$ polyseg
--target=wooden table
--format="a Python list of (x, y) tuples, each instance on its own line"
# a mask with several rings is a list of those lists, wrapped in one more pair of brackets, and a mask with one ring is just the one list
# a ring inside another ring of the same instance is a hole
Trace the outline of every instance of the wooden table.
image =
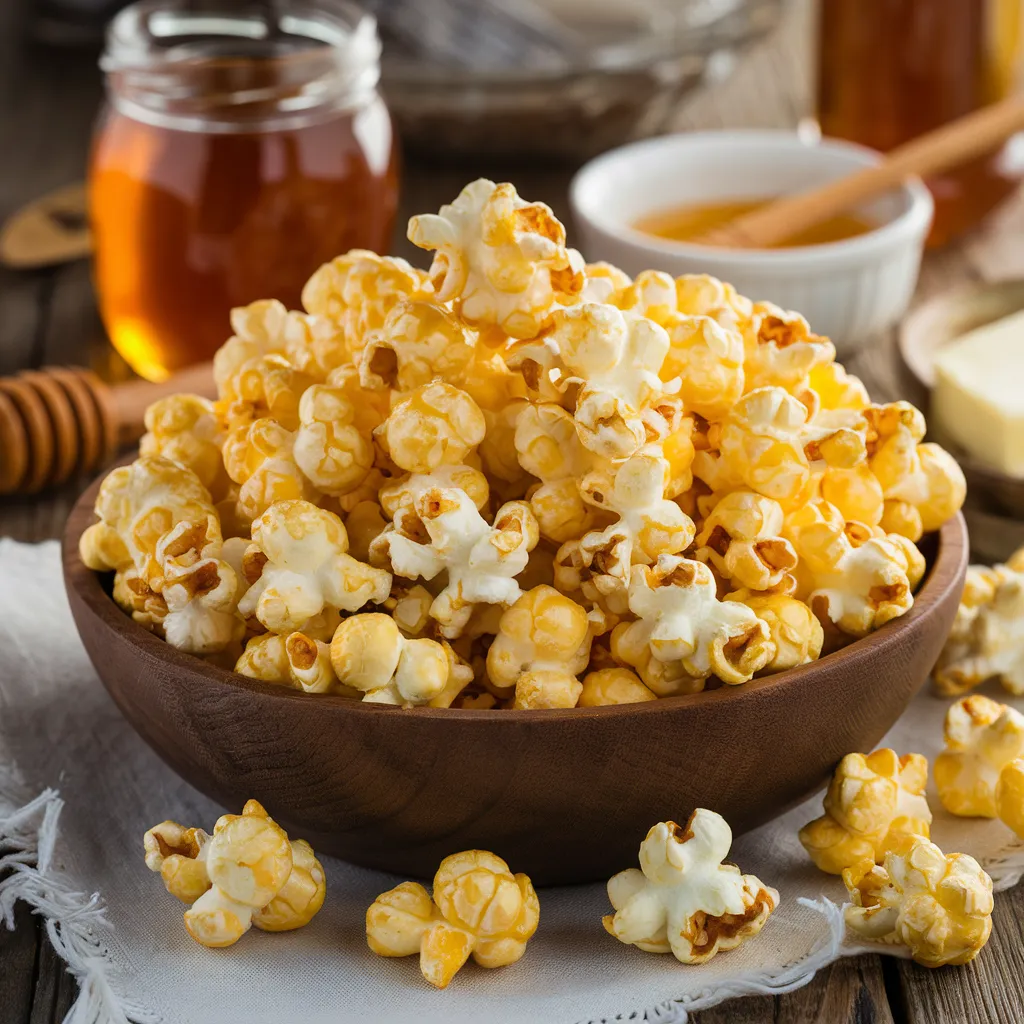
[[(980, 958), (969, 966), (932, 971), (892, 958), (865, 956), (841, 961), (822, 972), (807, 987), (785, 996), (744, 998), (693, 1016), (696, 1024), (820, 1024), (906, 1022), (910, 1024), (1020, 1024), (1024, 1016), (1024, 884), (996, 899), (994, 936)], [(2, 0), (0, 16), (0, 219), (43, 191), (82, 178), (92, 121), (102, 97), (94, 55), (47, 52), (27, 47), (20, 42), (25, 3)], [(88, 264), (78, 263), (40, 273), (0, 272), (0, 374), (60, 362), (90, 364), (108, 378), (127, 373), (108, 345), (96, 312)], [(810, 0), (796, 0), (779, 32), (750, 52), (730, 80), (697, 98), (679, 112), (679, 127), (742, 127), (791, 126), (807, 112), (810, 81)], [(13, 933), (0, 928), (0, 1024), (41, 1024), (61, 1020), (75, 996), (75, 986), (51, 948), (41, 924), (21, 906)], [(1024, 202), (1017, 199), (993, 226), (954, 249), (928, 256), (919, 292), (923, 297), (957, 284), (992, 276), (1024, 275), (1024, 245), (1014, 244), (1024, 220)], [(564, 217), (569, 169), (503, 168), (482, 164), (451, 169), (407, 168), (403, 214), (434, 209), (478, 174), (515, 180), (524, 196), (548, 201)], [(39, 499), (0, 499), (0, 534), (29, 542), (59, 536), (68, 510), (85, 481), (79, 481)], [(901, 391), (892, 339), (886, 337), (847, 361), (879, 398), (893, 398)], [(415, 258), (415, 253), (398, 231), (394, 251)]]

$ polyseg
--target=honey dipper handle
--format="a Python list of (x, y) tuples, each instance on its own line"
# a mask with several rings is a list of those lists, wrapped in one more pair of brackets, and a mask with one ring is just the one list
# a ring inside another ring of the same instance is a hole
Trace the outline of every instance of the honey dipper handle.
[(910, 175), (926, 176), (956, 166), (994, 149), (1012, 135), (1024, 129), (1024, 97), (1014, 96), (968, 115), (893, 149), (883, 162), (804, 194), (781, 199), (736, 219), (730, 224), (702, 236), (698, 241), (717, 245), (760, 248), (772, 245), (899, 185)]
[(144, 416), (146, 408), (159, 399), (175, 393), (185, 393), (196, 394), (206, 398), (215, 398), (216, 394), (212, 372), (212, 364), (207, 362), (187, 368), (164, 381), (156, 383), (143, 380), (135, 380), (111, 386), (111, 399), (117, 415), (120, 444), (126, 444), (137, 439), (144, 431)]

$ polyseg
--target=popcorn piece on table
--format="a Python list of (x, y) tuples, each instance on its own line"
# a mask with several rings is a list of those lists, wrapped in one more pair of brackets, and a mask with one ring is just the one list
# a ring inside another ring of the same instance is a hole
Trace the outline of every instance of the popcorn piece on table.
[(527, 404), (520, 412), (515, 426), (514, 442), (519, 462), (523, 469), (540, 480), (540, 484), (529, 493), (530, 506), (536, 518), (542, 536), (559, 544), (579, 537), (594, 525), (595, 511), (583, 500), (578, 483), (595, 464), (595, 455), (584, 448), (577, 435), (575, 422), (571, 414), (557, 405), (546, 403), (537, 405)]
[(406, 882), (378, 897), (366, 912), (367, 943), (372, 951), (385, 957), (420, 955), (420, 969), (426, 981), (440, 989), (445, 988), (470, 956), (482, 967), (493, 968), (514, 964), (522, 957), (539, 921), (539, 901), (530, 879), (524, 874), (513, 875), (504, 860), (487, 851), (470, 850), (444, 858), (433, 881), (433, 899), (419, 883)]
[(364, 387), (373, 390), (388, 389), (407, 392), (427, 384), (437, 378), (449, 383), (459, 383), (474, 357), (475, 333), (467, 330), (453, 314), (438, 304), (426, 301), (399, 301), (389, 313), (381, 329), (371, 335), (361, 353), (359, 365), (360, 381)]
[(561, 310), (554, 314), (548, 340), (556, 347), (562, 366), (557, 384), (561, 389), (578, 383), (574, 416), (580, 441), (591, 451), (604, 458), (621, 459), (634, 454), (648, 439), (646, 413), (659, 397), (678, 389), (678, 381), (664, 383), (659, 375), (669, 348), (669, 339), (664, 329), (646, 318), (624, 313), (613, 306), (590, 303)]
[(466, 186), (453, 203), (442, 206), (438, 214), (414, 216), (409, 223), (408, 239), (421, 248), (436, 251), (429, 274), (439, 302), (452, 301), (457, 313), (470, 325), (494, 328), (514, 338), (536, 337), (556, 303), (574, 303), (584, 285), (583, 260), (575, 250), (566, 248), (564, 228), (545, 204), (524, 202), (510, 183), (497, 184), (481, 178)]
[(720, 952), (730, 950), (758, 934), (779, 902), (779, 893), (752, 875), (743, 875), (735, 865), (723, 863), (732, 843), (732, 831), (721, 816), (709, 810), (696, 809), (684, 828), (671, 821), (656, 824), (648, 833), (639, 851), (641, 870), (631, 868), (617, 874), (608, 883), (608, 894), (616, 913), (603, 917), (604, 928), (620, 941), (650, 952), (671, 952), (682, 963), (700, 965)]
[(472, 680), (472, 671), (450, 661), (445, 646), (431, 639), (409, 639), (404, 637), (392, 616), (380, 613), (363, 613), (343, 620), (336, 630), (330, 646), (330, 659), (339, 680), (344, 684), (360, 692), (364, 701), (399, 705), (407, 707), (430, 704), (442, 695), (450, 683), (461, 683), (452, 698)]
[(928, 762), (920, 753), (899, 757), (892, 749), (884, 748), (867, 755), (852, 753), (845, 756), (837, 768), (824, 799), (825, 814), (804, 826), (799, 833), (801, 843), (818, 868), (830, 874), (839, 874), (868, 857), (872, 863), (879, 862), (907, 834), (929, 837), (932, 815), (925, 796)]
[(160, 873), (169, 892), (191, 905), (184, 915), (186, 929), (197, 942), (212, 949), (234, 944), (253, 925), (268, 931), (290, 930), (307, 924), (321, 907), (325, 893), (325, 875), (310, 846), (302, 840), (292, 842), (256, 800), (249, 800), (241, 815), (224, 815), (218, 820), (212, 836), (166, 821), (145, 833), (146, 866)]
[(375, 453), (371, 436), (361, 431), (356, 424), (356, 409), (343, 388), (322, 384), (315, 384), (306, 390), (299, 403), (299, 427), (294, 440), (293, 455), (295, 462), (315, 487), (324, 494), (339, 495), (352, 491), (364, 481), (373, 466)]
[(600, 669), (590, 672), (584, 677), (582, 688), (577, 704), (578, 707), (591, 707), (643, 702), (657, 699), (657, 695), (644, 685), (635, 673), (627, 669), (618, 667)]
[(414, 390), (398, 403), (377, 433), (384, 438), (389, 456), (400, 468), (415, 474), (428, 474), (442, 465), (457, 465), (464, 462), (485, 437), (486, 425), (483, 414), (474, 401), (464, 392), (441, 381), (435, 381)]
[(537, 524), (527, 504), (509, 501), (498, 510), (493, 525), (489, 527), (466, 492), (455, 488), (435, 488), (419, 494), (412, 508), (375, 540), (371, 554), (388, 559), (395, 574), (410, 579), (431, 580), (447, 569), (448, 581), (431, 606), (431, 616), (438, 622), (441, 635), (451, 639), (460, 635), (477, 604), (512, 605), (522, 593), (515, 577), (526, 567), (529, 555), (539, 540)]
[(331, 665), (329, 645), (297, 631), (286, 635), (270, 633), (251, 638), (233, 669), (240, 674), (267, 682), (286, 685), (311, 693), (344, 692), (346, 688), (340, 686)]
[(726, 595), (725, 601), (739, 601), (752, 610), (757, 617), (767, 625), (775, 654), (763, 668), (764, 673), (776, 673), (800, 666), (816, 660), (820, 656), (824, 641), (823, 628), (814, 613), (804, 602), (783, 593), (762, 593), (739, 590)]
[(583, 686), (577, 679), (589, 662), (591, 637), (587, 615), (583, 608), (551, 587), (542, 584), (523, 594), (501, 617), (500, 629), (487, 654), (487, 669), (490, 680), (499, 688), (514, 689), (516, 709), (569, 708), (575, 707)]
[(924, 836), (904, 834), (886, 854), (883, 866), (876, 865), (873, 859), (865, 859), (843, 871), (843, 879), (853, 903), (846, 906), (844, 916), (849, 929), (861, 938), (906, 946), (915, 961), (927, 967), (965, 964), (974, 958), (989, 939), (993, 906), (992, 881), (973, 857), (958, 853), (946, 855)]
[(797, 564), (797, 556), (791, 544), (781, 536), (784, 522), (784, 512), (777, 502), (748, 490), (739, 490), (723, 496), (707, 517), (697, 538), (696, 559), (710, 564), (726, 579), (733, 581), (733, 585), (752, 590), (791, 593), (797, 584), (792, 574)]
[(716, 584), (710, 569), (702, 563), (677, 556), (662, 555), (654, 567), (633, 566), (629, 588), (629, 607), (638, 621), (618, 624), (612, 632), (612, 652), (617, 661), (635, 668), (646, 686), (660, 696), (699, 692), (712, 674), (728, 684), (746, 683), (773, 658), (775, 652), (767, 625), (742, 603), (718, 601)]
[(1024, 838), (1024, 758), (1018, 757), (1005, 766), (1002, 771), (996, 789), (996, 808), (999, 819), (1017, 834), (1019, 838)]
[(239, 486), (235, 512), (242, 522), (250, 523), (277, 502), (290, 500), (317, 501), (322, 496), (296, 462), (294, 450), (296, 435), (272, 419), (264, 418), (247, 425), (239, 426), (228, 434), (223, 447), (224, 466), (229, 476)]
[(1015, 695), (1024, 695), (1024, 547), (1005, 564), (992, 567), (970, 566), (955, 622), (933, 676), (938, 693), (955, 696), (963, 693), (990, 678), (997, 678), (1005, 689)]
[(348, 554), (348, 538), (341, 520), (334, 514), (303, 501), (286, 501), (273, 504), (252, 525), (253, 544), (246, 553), (245, 570), (251, 585), (238, 605), (242, 615), (254, 614), (265, 627), (275, 633), (305, 631), (306, 624), (327, 609), (355, 612), (368, 603), (381, 603), (390, 593), (391, 577), (388, 572), (357, 561)]
[(192, 471), (213, 497), (219, 499), (226, 490), (228, 481), (224, 469), (221, 451), (223, 435), (215, 414), (213, 403), (196, 395), (172, 394), (148, 406), (145, 413), (146, 432), (139, 442), (140, 456), (160, 456)]
[(432, 288), (426, 274), (399, 258), (380, 256), (368, 250), (355, 249), (321, 266), (311, 277), (303, 288), (302, 303), (308, 312), (331, 323), (339, 332), (339, 342), (327, 358), (318, 360), (326, 371), (348, 362), (357, 361), (362, 350), (373, 334), (382, 328), (388, 315), (397, 303), (406, 299), (431, 300)]
[(950, 707), (946, 715), (944, 730), (946, 749), (936, 757), (934, 768), (935, 780), (942, 804), (952, 813), (961, 816), (996, 817), (999, 812), (996, 793), (1002, 772), (1011, 761), (1024, 756), (1024, 716), (1014, 709), (983, 696), (973, 694), (959, 700)]
[(785, 531), (800, 559), (798, 570), (798, 596), (807, 602), (826, 628), (833, 627), (845, 636), (860, 637), (909, 611), (913, 604), (913, 590), (923, 574), (925, 566), (924, 558), (912, 542), (897, 534), (884, 535), (856, 522), (847, 522), (836, 507), (820, 498), (805, 505), (787, 517)]

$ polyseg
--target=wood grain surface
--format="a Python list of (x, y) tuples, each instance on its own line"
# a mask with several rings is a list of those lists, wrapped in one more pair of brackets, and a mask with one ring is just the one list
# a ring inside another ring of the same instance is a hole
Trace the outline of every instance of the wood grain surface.
[[(694, 1024), (1018, 1024), (1024, 1020), (1024, 884), (997, 896), (994, 935), (980, 957), (968, 966), (934, 971), (889, 958), (866, 956), (841, 961), (820, 972), (809, 985), (792, 993), (735, 1000), (690, 1016)], [(92, 118), (102, 96), (94, 56), (40, 50), (23, 44), (21, 30), (29, 0), (3, 0), (0, 11), (0, 218), (43, 192), (83, 177)], [(108, 380), (127, 378), (128, 372), (106, 343), (95, 309), (88, 263), (81, 262), (42, 272), (21, 273), (0, 269), (0, 373), (65, 363), (88, 364)], [(810, 110), (809, 12), (812, 0), (794, 0), (781, 31), (748, 54), (730, 79), (683, 107), (677, 122), (683, 128), (792, 126)], [(77, 990), (52, 950), (40, 920), (19, 906), (14, 932), (0, 927), (0, 1024), (51, 1024), (64, 1019)], [(962, 244), (927, 257), (917, 295), (923, 299), (975, 281), (1024, 276), (1024, 201), (1018, 196), (993, 221)], [(459, 168), (407, 168), (401, 223), (409, 213), (432, 209), (451, 198), (476, 173), (513, 179), (528, 198), (543, 198), (565, 217), (569, 169), (504, 168), (482, 165)], [(78, 480), (39, 499), (0, 499), (0, 534), (29, 542), (61, 536), (70, 508), (87, 481)], [(892, 339), (884, 337), (846, 362), (880, 401), (903, 395), (906, 383)], [(393, 251), (422, 263), (422, 256), (398, 235)], [(979, 530), (977, 539), (986, 540), (992, 531)]]

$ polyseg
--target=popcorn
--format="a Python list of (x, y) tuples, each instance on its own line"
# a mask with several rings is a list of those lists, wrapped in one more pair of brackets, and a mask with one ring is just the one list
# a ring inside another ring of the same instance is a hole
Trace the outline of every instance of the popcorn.
[(210, 836), (199, 829), (188, 829), (168, 820), (148, 831), (144, 838), (147, 868), (160, 874), (169, 892), (191, 905), (184, 915), (186, 929), (197, 942), (212, 949), (234, 944), (253, 924), (267, 931), (291, 930), (306, 925), (319, 910), (326, 894), (324, 872), (308, 844), (301, 840), (292, 842), (256, 800), (249, 800), (241, 815), (222, 815)]
[(733, 326), (751, 319), (753, 312), (753, 302), (738, 294), (733, 286), (709, 275), (683, 275), (675, 279), (677, 308), (681, 314), (689, 316), (709, 316), (725, 326)]
[(804, 826), (799, 833), (801, 843), (818, 868), (830, 874), (840, 874), (867, 858), (873, 863), (881, 861), (907, 835), (929, 837), (932, 817), (925, 795), (928, 767), (926, 759), (918, 753), (900, 757), (888, 747), (868, 755), (852, 753), (845, 756), (837, 768), (824, 799), (825, 814)]
[[(434, 703), (448, 685), (451, 667), (445, 647), (431, 639), (409, 639), (403, 636), (393, 617), (379, 613), (364, 613), (345, 619), (338, 627), (330, 644), (330, 659), (339, 681), (361, 692), (364, 701), (409, 707)], [(472, 678), (472, 672), (457, 674), (463, 688)]]
[(708, 810), (696, 809), (684, 828), (669, 820), (651, 827), (639, 850), (641, 870), (631, 868), (617, 874), (608, 882), (608, 895), (616, 913), (603, 917), (604, 928), (620, 941), (650, 952), (671, 953), (683, 964), (701, 964), (723, 951), (727, 951), (758, 934), (779, 902), (779, 893), (752, 875), (743, 875), (735, 865), (723, 863), (733, 840), (730, 827), (720, 815)]
[(308, 281), (302, 292), (302, 304), (308, 312), (331, 323), (339, 332), (339, 342), (331, 352), (316, 361), (327, 371), (357, 358), (373, 333), (383, 328), (387, 316), (397, 303), (404, 300), (430, 300), (432, 289), (426, 274), (398, 258), (380, 256), (367, 250), (356, 249), (321, 266)]
[(435, 381), (417, 389), (396, 405), (381, 430), (392, 460), (402, 469), (419, 474), (428, 474), (442, 465), (456, 465), (463, 462), (484, 438), (486, 426), (482, 412), (467, 394), (443, 382)]
[(564, 228), (544, 203), (525, 203), (510, 183), (497, 185), (483, 178), (465, 187), (453, 203), (441, 207), (439, 214), (412, 217), (407, 237), (420, 248), (436, 251), (429, 275), (440, 302), (452, 301), (457, 313), (470, 325), (495, 328), (514, 338), (536, 337), (555, 303), (571, 303), (580, 292), (584, 284), (583, 262), (577, 251), (566, 248)]
[(743, 394), (745, 381), (743, 340), (739, 333), (717, 322), (709, 316), (687, 316), (667, 325), (671, 347), (661, 369), (661, 377), (666, 380), (677, 378), (682, 382), (678, 392), (688, 410), (708, 419), (718, 419), (724, 416)]
[(1024, 838), (1024, 758), (1016, 758), (1004, 767), (1000, 775), (995, 794), (997, 815), (1001, 821), (1014, 831), (1018, 837)]
[(771, 642), (774, 647), (774, 655), (761, 670), (765, 673), (774, 673), (797, 667), (815, 660), (820, 656), (824, 641), (823, 629), (815, 614), (805, 603), (783, 593), (762, 593), (740, 590), (726, 595), (725, 601), (739, 601), (751, 609), (758, 618), (767, 625)]
[(553, 317), (549, 339), (556, 347), (564, 369), (559, 371), (558, 386), (563, 389), (572, 384), (579, 384), (575, 408), (576, 430), (583, 445), (599, 456), (615, 459), (625, 458), (635, 453), (647, 440), (644, 412), (657, 398), (678, 388), (678, 383), (665, 384), (658, 375), (669, 349), (669, 339), (663, 328), (645, 318), (623, 313), (612, 306), (590, 303), (558, 311)]
[(382, 510), (388, 518), (399, 520), (404, 512), (411, 510), (422, 495), (432, 490), (457, 488), (465, 493), (479, 511), (487, 505), (490, 497), (490, 489), (486, 476), (479, 470), (469, 466), (459, 466), (441, 465), (430, 474), (409, 474), (380, 489), (379, 494)]
[(958, 853), (946, 855), (925, 837), (907, 834), (886, 854), (883, 867), (868, 858), (844, 870), (843, 879), (853, 903), (845, 907), (844, 915), (848, 928), (859, 937), (906, 946), (915, 961), (927, 967), (965, 964), (975, 957), (987, 941), (992, 929), (993, 883), (974, 858)]
[(325, 494), (339, 495), (352, 491), (364, 481), (373, 465), (374, 455), (372, 440), (355, 426), (355, 407), (341, 388), (318, 384), (308, 388), (302, 396), (299, 406), (300, 425), (294, 440), (293, 455), (295, 462), (318, 491)]
[(529, 553), (538, 543), (538, 524), (524, 502), (508, 502), (499, 509), (490, 528), (464, 490), (435, 488), (419, 494), (410, 513), (394, 523), (376, 540), (373, 547), (389, 560), (395, 574), (411, 579), (431, 580), (447, 569), (448, 582), (432, 603), (430, 614), (438, 623), (441, 634), (450, 639), (460, 636), (477, 604), (511, 605), (521, 596), (515, 577), (526, 567)]
[(800, 314), (783, 310), (769, 302), (755, 302), (745, 335), (745, 352), (744, 369), (747, 391), (763, 387), (781, 387), (794, 394), (806, 389), (809, 376), (815, 368), (832, 364), (835, 357), (835, 349), (830, 340), (812, 333), (806, 320)]
[(470, 956), (482, 967), (493, 968), (514, 964), (522, 957), (539, 921), (539, 900), (529, 878), (523, 874), (512, 875), (505, 861), (488, 851), (470, 850), (444, 858), (433, 881), (433, 899), (419, 883), (406, 882), (378, 897), (365, 914), (367, 941), (371, 951), (385, 957), (419, 955), (423, 977), (436, 988), (444, 989)]
[(273, 504), (252, 525), (253, 543), (246, 554), (245, 567), (251, 585), (238, 604), (242, 615), (253, 614), (270, 631), (281, 634), (303, 631), (307, 623), (327, 609), (355, 612), (368, 603), (381, 603), (390, 593), (391, 577), (388, 572), (359, 562), (348, 554), (348, 538), (342, 522), (336, 515), (304, 501), (286, 501)]
[(381, 329), (370, 337), (360, 355), (359, 369), (361, 385), (372, 390), (390, 389), (405, 392), (421, 387), (438, 378), (449, 383), (457, 383), (465, 373), (474, 355), (475, 333), (468, 330), (444, 307), (428, 301), (402, 301), (397, 303), (387, 316)]
[(942, 803), (951, 813), (961, 816), (995, 817), (999, 814), (996, 793), (1002, 772), (1011, 762), (1024, 755), (1024, 714), (981, 695), (970, 695), (953, 704), (947, 712), (944, 729), (946, 748), (935, 760), (935, 781)]
[(1024, 694), (1024, 549), (1020, 549), (1006, 564), (992, 567), (970, 566), (956, 619), (934, 673), (935, 686), (939, 693), (949, 696), (962, 694), (990, 678), (997, 678), (1007, 691), (1018, 696)]
[(577, 677), (586, 667), (589, 659), (591, 639), (587, 615), (583, 608), (550, 586), (541, 585), (525, 593), (502, 615), (499, 631), (487, 654), (487, 673), (497, 687), (515, 688), (515, 709), (564, 708), (574, 707), (582, 691)]
[(360, 562), (368, 562), (370, 547), (374, 540), (383, 532), (387, 525), (381, 505), (374, 501), (367, 500), (356, 503), (345, 517), (344, 522), (349, 541), (349, 553)]
[(913, 604), (913, 589), (923, 573), (925, 561), (913, 544), (898, 535), (876, 536), (865, 526), (845, 521), (837, 508), (820, 499), (803, 506), (786, 519), (786, 532), (800, 559), (805, 585), (801, 594), (824, 625), (831, 623), (845, 635), (860, 637), (908, 611)]
[(731, 685), (746, 682), (775, 655), (766, 624), (742, 603), (718, 601), (714, 577), (705, 564), (670, 555), (662, 555), (654, 567), (634, 566), (630, 576), (629, 607), (639, 621), (617, 625), (612, 633), (612, 652), (618, 662), (634, 667), (645, 684), (659, 696), (700, 691), (711, 674)]
[(738, 490), (723, 497), (707, 517), (697, 538), (696, 558), (711, 565), (724, 578), (743, 588), (757, 591), (792, 592), (796, 582), (792, 574), (797, 564), (797, 556), (791, 544), (781, 536), (785, 515), (779, 503), (751, 491)]
[(252, 358), (231, 369), (231, 373), (217, 380), (219, 397), (216, 406), (218, 417), (227, 429), (233, 429), (263, 418), (270, 418), (286, 429), (293, 430), (298, 426), (298, 406), (301, 395), (312, 382), (312, 378), (299, 372), (284, 356), (274, 354)]
[(329, 644), (314, 639), (301, 632), (296, 631), (286, 635), (269, 633), (251, 638), (233, 669), (242, 675), (272, 683), (290, 686), (308, 693), (339, 692), (338, 681), (331, 664)]
[(193, 472), (211, 494), (221, 495), (227, 487), (227, 480), (221, 456), (222, 434), (212, 403), (196, 395), (176, 394), (162, 398), (148, 407), (145, 414), (146, 431), (139, 443), (140, 457), (162, 457)]
[(657, 699), (657, 695), (644, 685), (636, 674), (625, 668), (612, 667), (589, 672), (584, 678), (581, 692), (576, 707), (591, 707), (643, 702)]

